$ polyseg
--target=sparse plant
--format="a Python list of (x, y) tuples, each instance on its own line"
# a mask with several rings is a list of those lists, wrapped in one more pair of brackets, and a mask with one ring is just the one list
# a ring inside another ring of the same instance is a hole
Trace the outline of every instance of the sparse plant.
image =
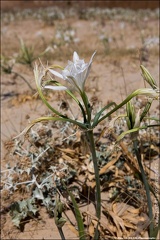
[(1, 63), (0, 63), (2, 71), (7, 74), (15, 74), (16, 78), (17, 76), (23, 80), (32, 91), (34, 91), (34, 90), (30, 83), (19, 73), (14, 71), (13, 68), (16, 62), (16, 60), (14, 58), (10, 59), (2, 55), (1, 56)]
[(109, 54), (111, 49), (110, 44), (110, 43), (112, 40), (112, 38), (109, 38), (103, 35), (100, 36), (100, 40), (101, 40), (104, 47), (104, 50), (105, 54)]
[(54, 25), (55, 20), (62, 19), (66, 18), (65, 17), (64, 13), (61, 11), (60, 13), (59, 9), (55, 8), (49, 9), (51, 8), (47, 9), (44, 11), (44, 9), (41, 13), (41, 20), (43, 20), (45, 24), (53, 26), (51, 25)]
[(32, 67), (32, 64), (34, 60), (35, 60), (46, 53), (47, 49), (41, 53), (37, 55), (35, 55), (34, 51), (35, 49), (33, 45), (31, 46), (27, 46), (23, 40), (22, 38), (18, 39), (20, 40), (20, 52), (16, 60), (20, 63), (30, 65), (28, 66)]
[(70, 44), (70, 48), (73, 44), (75, 44), (80, 41), (79, 40), (76, 36), (76, 32), (75, 29), (74, 29), (69, 26), (59, 25), (56, 30), (55, 33), (53, 40), (51, 42), (51, 47), (54, 49), (59, 50), (57, 49), (61, 50), (64, 46), (67, 46), (67, 48)]

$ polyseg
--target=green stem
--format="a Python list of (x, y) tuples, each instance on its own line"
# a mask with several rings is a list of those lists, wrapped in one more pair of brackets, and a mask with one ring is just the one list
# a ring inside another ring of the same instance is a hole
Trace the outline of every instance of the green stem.
[(61, 236), (61, 240), (65, 240), (66, 239), (63, 232), (62, 228), (58, 227), (57, 226), (60, 236)]
[(91, 126), (91, 114), (92, 110), (89, 103), (88, 98), (85, 92), (81, 92), (81, 97), (83, 101), (86, 111), (87, 118), (87, 122), (85, 124), (88, 129), (87, 133), (86, 131), (88, 141), (89, 143), (90, 152), (91, 152), (94, 169), (95, 179), (96, 183), (95, 190), (95, 201), (96, 215), (98, 219), (98, 221), (94, 236), (94, 238), (95, 240), (99, 239), (99, 233), (98, 229), (99, 223), (101, 216), (101, 198), (100, 185), (99, 170), (97, 160), (95, 144), (94, 139), (93, 133), (93, 129)]
[(145, 188), (147, 199), (148, 208), (149, 212), (150, 223), (149, 230), (149, 237), (152, 237), (153, 232), (154, 228), (153, 220), (152, 203), (151, 199), (149, 186), (145, 173), (145, 171), (144, 171), (141, 159), (141, 155), (140, 155), (137, 145), (138, 145), (138, 141), (136, 138), (134, 141), (133, 139), (133, 144), (135, 152), (138, 162), (142, 177), (143, 183)]
[(85, 92), (82, 92), (81, 95), (83, 102), (85, 106), (86, 112), (88, 117), (87, 122), (90, 122), (91, 120), (91, 109), (90, 104), (88, 100), (88, 98)]
[(87, 136), (89, 141), (89, 145), (92, 156), (92, 157), (94, 168), (95, 177), (96, 183), (95, 200), (96, 204), (96, 215), (98, 219), (98, 222), (95, 234), (95, 239), (98, 239), (98, 235), (99, 235), (98, 231), (98, 227), (99, 221), (101, 217), (101, 200), (100, 183), (99, 172), (97, 160), (95, 145), (93, 133), (93, 130), (92, 129), (87, 132)]

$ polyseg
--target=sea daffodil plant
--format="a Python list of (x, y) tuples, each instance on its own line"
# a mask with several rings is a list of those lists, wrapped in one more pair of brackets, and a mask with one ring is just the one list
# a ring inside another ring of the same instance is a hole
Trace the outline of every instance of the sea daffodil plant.
[[(101, 199), (100, 184), (98, 163), (97, 160), (95, 144), (93, 132), (95, 127), (103, 120), (110, 116), (113, 113), (123, 106), (128, 102), (134, 97), (138, 95), (145, 95), (151, 98), (156, 99), (158, 98), (158, 90), (155, 83), (152, 78), (152, 84), (150, 84), (152, 88), (145, 88), (139, 89), (130, 94), (125, 100), (118, 105), (113, 102), (104, 107), (92, 117), (92, 109), (89, 100), (85, 91), (85, 84), (87, 79), (89, 75), (95, 53), (94, 51), (89, 63), (85, 63), (85, 61), (79, 57), (75, 51), (73, 54), (73, 61), (68, 61), (68, 65), (64, 68), (58, 65), (46, 67), (35, 64), (34, 70), (34, 74), (39, 95), (48, 108), (55, 114), (53, 117), (47, 117), (49, 116), (39, 118), (33, 121), (24, 131), (28, 131), (35, 123), (48, 120), (69, 122), (78, 126), (86, 133), (86, 137), (89, 144), (90, 149), (93, 162), (96, 183), (95, 192), (95, 197), (96, 215), (98, 220), (97, 227), (95, 232), (94, 239), (99, 239), (99, 235), (98, 226), (100, 221), (101, 215)], [(64, 91), (76, 102), (80, 109), (83, 117), (83, 121), (79, 121), (68, 117), (51, 106), (49, 102), (46, 99), (43, 93), (43, 89), (53, 90)], [(52, 78), (50, 74), (54, 75), (56, 77), (68, 82), (76, 91), (80, 96), (82, 101), (79, 101), (77, 97), (72, 93), (70, 89), (63, 85), (58, 81)], [(145, 78), (150, 78), (150, 75), (146, 72), (145, 68), (141, 66), (143, 76), (145, 72)], [(45, 80), (49, 72), (50, 80)], [(134, 122), (138, 121), (130, 114), (131, 117)], [(104, 112), (111, 107), (113, 108), (106, 113)], [(61, 71), (56, 71), (57, 67)], [(81, 238), (85, 240), (85, 237)]]

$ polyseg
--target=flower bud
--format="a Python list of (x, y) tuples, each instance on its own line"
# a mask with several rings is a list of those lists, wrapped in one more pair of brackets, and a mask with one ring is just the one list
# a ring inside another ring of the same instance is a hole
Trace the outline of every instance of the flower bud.
[(142, 64), (140, 67), (142, 71), (142, 75), (143, 77), (153, 89), (156, 89), (157, 87), (157, 85), (154, 79), (148, 71)]
[(129, 129), (133, 129), (135, 122), (135, 117), (136, 119), (135, 114), (135, 109), (132, 103), (131, 102), (130, 100), (129, 103), (128, 101), (126, 105), (127, 117), (127, 124)]

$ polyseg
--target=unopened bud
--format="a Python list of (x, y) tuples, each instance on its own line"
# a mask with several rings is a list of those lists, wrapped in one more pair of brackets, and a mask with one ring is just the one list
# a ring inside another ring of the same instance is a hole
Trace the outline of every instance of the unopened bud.
[(128, 120), (127, 123), (129, 129), (132, 129), (134, 127), (135, 121), (135, 109), (132, 103), (131, 102), (132, 101), (127, 102), (126, 107), (126, 108)]
[(144, 80), (146, 80), (150, 86), (154, 89), (158, 88), (157, 87), (157, 85), (154, 79), (148, 71), (142, 64), (140, 67), (142, 71), (142, 73)]

